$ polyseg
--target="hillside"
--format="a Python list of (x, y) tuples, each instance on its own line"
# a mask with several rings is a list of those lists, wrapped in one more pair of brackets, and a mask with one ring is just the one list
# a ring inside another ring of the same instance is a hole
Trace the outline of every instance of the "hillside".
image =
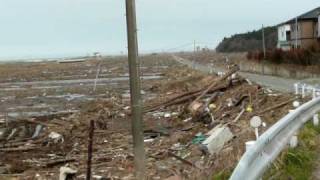
[[(220, 42), (216, 49), (218, 53), (219, 52), (245, 52), (249, 51), (262, 49), (262, 31), (261, 29), (257, 31), (247, 32), (249, 33), (236, 34), (230, 37), (226, 38), (224, 38), (222, 42)], [(271, 49), (276, 47), (277, 41), (277, 29), (274, 25), (273, 27), (266, 27), (265, 29), (265, 33), (266, 45), (267, 49)]]

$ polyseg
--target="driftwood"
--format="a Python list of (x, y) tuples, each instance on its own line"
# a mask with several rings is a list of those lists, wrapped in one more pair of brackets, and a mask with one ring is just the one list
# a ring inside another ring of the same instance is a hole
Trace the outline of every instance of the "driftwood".
[(34, 119), (19, 119), (19, 124), (20, 122), (23, 123), (27, 123), (34, 124), (39, 125), (37, 124), (45, 126), (49, 126), (49, 123), (42, 122)]
[(67, 159), (62, 159), (51, 161), (45, 164), (44, 166), (47, 167), (53, 167), (57, 165), (64, 164), (70, 162), (74, 162), (77, 160), (74, 158), (69, 158)]
[(22, 146), (26, 144), (26, 142), (7, 142), (3, 144), (0, 144), (0, 148), (10, 148), (15, 147)]
[(266, 109), (257, 113), (257, 115), (261, 115), (268, 112), (281, 107), (286, 105), (300, 98), (294, 98), (292, 99), (291, 99), (282, 103), (276, 105)]
[(203, 91), (191, 104), (190, 103), (189, 109), (191, 112), (193, 108), (191, 107), (195, 104), (199, 102), (198, 101), (202, 98), (207, 94), (208, 94), (210, 90), (218, 85), (223, 81), (233, 74), (239, 70), (238, 68), (235, 68), (231, 70), (217, 80), (213, 81), (210, 86)]
[[(173, 105), (182, 104), (188, 101), (194, 100), (194, 99), (200, 95), (203, 90), (203, 89), (194, 91), (186, 93), (170, 99), (162, 103), (149, 107), (144, 110), (144, 113), (151, 112), (156, 110), (160, 108), (164, 108), (169, 107)], [(217, 91), (222, 91), (229, 87), (230, 85), (230, 83), (226, 84), (220, 85), (209, 90), (208, 93), (213, 93)]]
[(176, 155), (173, 153), (169, 151), (168, 150), (168, 155), (177, 159), (186, 164), (190, 166), (195, 167), (193, 163), (181, 157)]
[(0, 152), (24, 152), (34, 150), (39, 148), (37, 147), (20, 147), (16, 148), (4, 148), (0, 149)]
[(239, 120), (244, 113), (245, 111), (245, 109), (242, 109), (241, 111), (237, 116), (232, 122), (235, 123)]

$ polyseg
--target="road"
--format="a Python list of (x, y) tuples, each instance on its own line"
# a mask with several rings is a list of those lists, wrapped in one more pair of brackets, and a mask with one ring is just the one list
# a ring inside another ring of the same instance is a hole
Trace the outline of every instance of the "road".
[[(266, 87), (283, 92), (293, 92), (294, 90), (294, 84), (298, 82), (303, 83), (309, 84), (311, 85), (320, 84), (320, 80), (318, 79), (307, 79), (301, 80), (285, 78), (280, 77), (263, 75), (244, 72), (239, 72), (239, 75), (250, 80), (251, 81)], [(180, 63), (188, 66), (194, 69), (196, 69), (206, 73), (214, 73), (218, 74), (225, 71), (225, 70), (220, 68), (214, 67), (209, 66), (211, 65), (204, 65), (176, 56), (173, 55), (173, 58)], [(318, 158), (315, 168), (312, 175), (312, 179), (316, 180), (320, 180), (320, 156), (316, 157)]]
[[(263, 75), (245, 72), (239, 72), (239, 75), (250, 80), (251, 81), (271, 89), (277, 90), (283, 92), (294, 92), (294, 84), (299, 82), (301, 83), (314, 84), (319, 83), (319, 80), (313, 79), (307, 79), (301, 80), (285, 78), (274, 76)], [(225, 69), (214, 67), (210, 65), (205, 65), (197, 63), (196, 62), (173, 55), (173, 58), (180, 63), (188, 66), (194, 69), (196, 69), (206, 73), (214, 73), (218, 74), (222, 72), (225, 72)]]

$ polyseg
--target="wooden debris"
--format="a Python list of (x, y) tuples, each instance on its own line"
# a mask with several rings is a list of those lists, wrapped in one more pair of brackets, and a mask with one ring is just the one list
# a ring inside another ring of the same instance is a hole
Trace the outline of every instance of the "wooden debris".
[(74, 158), (69, 158), (67, 159), (62, 159), (51, 161), (45, 164), (44, 166), (47, 167), (53, 167), (58, 165), (67, 163), (71, 162), (75, 162), (77, 160)]
[(94, 127), (94, 120), (91, 120), (90, 123), (89, 135), (88, 142), (88, 153), (87, 166), (86, 179), (89, 180), (91, 179), (91, 171), (92, 159), (93, 143)]
[(282, 103), (276, 105), (264, 110), (257, 113), (257, 115), (261, 115), (268, 112), (276, 109), (286, 105), (300, 98), (294, 98), (292, 99), (291, 99)]
[(173, 153), (169, 151), (168, 150), (168, 155), (173, 157), (177, 159), (178, 160), (179, 160), (184, 163), (190, 166), (195, 167), (193, 163), (185, 159), (180, 157), (181, 156), (178, 156)]
[(232, 70), (228, 72), (217, 80), (213, 81), (210, 86), (203, 91), (190, 105), (189, 107), (193, 107), (191, 106), (198, 101), (208, 93), (211, 89), (215, 87), (220, 83), (226, 79), (240, 69), (236, 68), (235, 68), (233, 69)]
[(22, 152), (34, 150), (39, 148), (35, 147), (19, 147), (17, 148), (4, 148), (0, 149), (0, 152)]
[(238, 115), (233, 121), (233, 123), (236, 123), (241, 117), (244, 113), (245, 111), (245, 109), (242, 109), (240, 113)]
[[(153, 106), (145, 109), (144, 112), (145, 113), (149, 112), (154, 111), (160, 108), (164, 108), (175, 105), (180, 104), (182, 104), (186, 102), (190, 101), (194, 99), (200, 95), (202, 90), (199, 90), (195, 91), (191, 92), (193, 93), (189, 93), (189, 92), (178, 96), (170, 99), (164, 102)], [(208, 93), (213, 93), (217, 91), (223, 91), (229, 87), (230, 85), (230, 83), (226, 83), (228, 84), (223, 84), (213, 88), (208, 91)]]

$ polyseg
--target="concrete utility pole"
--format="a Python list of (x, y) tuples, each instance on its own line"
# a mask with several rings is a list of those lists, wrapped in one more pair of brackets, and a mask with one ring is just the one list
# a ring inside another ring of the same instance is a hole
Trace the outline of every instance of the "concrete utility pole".
[(264, 59), (266, 59), (266, 49), (265, 38), (264, 25), (262, 25), (262, 40), (263, 46), (262, 44), (263, 47)]
[(266, 54), (266, 51), (265, 38), (264, 25), (262, 25), (262, 42), (264, 57), (264, 59), (262, 63), (262, 73), (263, 75), (265, 71), (264, 67), (265, 67)]
[(296, 31), (295, 36), (295, 47), (297, 50), (298, 46), (298, 17), (296, 17), (295, 20), (295, 33)]
[(142, 125), (142, 105), (140, 81), (140, 70), (138, 62), (138, 51), (137, 32), (136, 19), (135, 0), (126, 0), (126, 11), (127, 25), (128, 47), (128, 59), (129, 63), (130, 85), (131, 106), (132, 116), (132, 128), (133, 140), (134, 160), (135, 174), (137, 179), (145, 179), (145, 158), (144, 143), (144, 139)]
[(196, 58), (196, 54), (195, 56), (196, 50), (196, 41), (194, 39), (193, 45), (194, 49), (193, 47), (193, 59), (195, 62)]

